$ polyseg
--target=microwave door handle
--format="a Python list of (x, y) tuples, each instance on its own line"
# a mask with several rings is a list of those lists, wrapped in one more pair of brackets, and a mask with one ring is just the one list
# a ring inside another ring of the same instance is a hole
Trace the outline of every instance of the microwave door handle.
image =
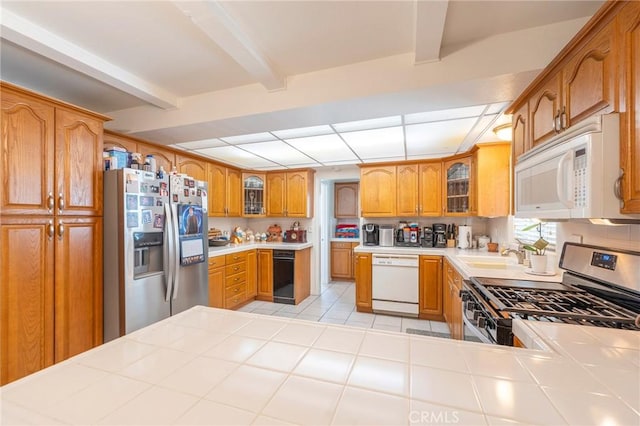
[(556, 179), (556, 189), (559, 200), (566, 208), (573, 208), (573, 200), (571, 196), (572, 190), (572, 176), (567, 174), (567, 170), (566, 166), (573, 159), (573, 151), (568, 151), (559, 160)]

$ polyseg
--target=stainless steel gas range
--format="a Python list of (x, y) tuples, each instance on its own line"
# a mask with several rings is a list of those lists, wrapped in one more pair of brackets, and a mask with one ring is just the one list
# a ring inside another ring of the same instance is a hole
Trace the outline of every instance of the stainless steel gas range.
[(573, 243), (565, 243), (559, 265), (564, 271), (562, 282), (552, 282), (474, 277), (464, 283), (462, 293), (465, 333), (469, 333), (484, 342), (513, 346), (512, 319), (569, 323), (579, 325), (640, 330), (640, 252), (613, 249)]

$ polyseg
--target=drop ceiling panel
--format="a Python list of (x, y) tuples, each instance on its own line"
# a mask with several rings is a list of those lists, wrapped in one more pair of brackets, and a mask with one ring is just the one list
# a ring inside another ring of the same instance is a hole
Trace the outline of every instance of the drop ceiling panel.
[(318, 136), (303, 138), (291, 139), (287, 139), (286, 142), (301, 151), (320, 162), (325, 163), (336, 161), (350, 161), (354, 162), (359, 160), (356, 156), (348, 147), (338, 135), (334, 134)]
[(275, 141), (271, 142), (267, 142), (247, 144), (242, 144), (242, 149), (246, 150), (261, 157), (266, 158), (283, 165), (302, 164), (315, 164), (315, 161), (299, 151), (281, 141)]
[(402, 158), (405, 156), (404, 145), (404, 136), (402, 126), (354, 132), (341, 133), (342, 137), (356, 153), (362, 159), (378, 159), (387, 157)]
[(299, 128), (290, 129), (277, 131), (272, 131), (271, 133), (281, 139), (285, 139), (304, 138), (313, 136), (324, 135), (334, 133), (334, 130), (328, 125), (323, 125), (321, 126), (315, 126)]
[(278, 139), (269, 132), (261, 132), (263, 133), (258, 133), (242, 135), (226, 137), (219, 138), (228, 143), (233, 145), (251, 143), (261, 142), (274, 141)]
[(477, 120), (476, 117), (471, 118), (410, 125), (406, 126), (407, 154), (412, 156), (419, 155), (427, 155), (436, 152), (455, 152)]
[(337, 132), (348, 132), (381, 128), (387, 127), (400, 126), (402, 121), (400, 116), (392, 116), (388, 117), (385, 117), (373, 119), (354, 121), (339, 123), (332, 125)]
[(242, 167), (251, 168), (255, 168), (272, 167), (276, 168), (283, 167), (275, 163), (233, 146), (226, 146), (222, 147), (219, 147), (197, 150), (196, 153), (224, 162)]
[(184, 149), (191, 150), (224, 146), (228, 146), (226, 143), (219, 139), (208, 139), (188, 142), (175, 144), (174, 146), (180, 148)]
[(450, 109), (410, 114), (405, 115), (404, 118), (405, 124), (411, 124), (431, 122), (471, 117), (476, 117), (482, 114), (486, 107), (486, 105), (478, 105), (469, 107)]

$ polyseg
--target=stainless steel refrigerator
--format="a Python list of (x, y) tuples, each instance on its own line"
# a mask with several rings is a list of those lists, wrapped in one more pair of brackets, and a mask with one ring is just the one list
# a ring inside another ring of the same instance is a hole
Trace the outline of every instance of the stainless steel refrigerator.
[(168, 175), (160, 179), (151, 172), (126, 168), (104, 172), (104, 342), (109, 341), (195, 306), (208, 304), (207, 182), (195, 180), (185, 175)]

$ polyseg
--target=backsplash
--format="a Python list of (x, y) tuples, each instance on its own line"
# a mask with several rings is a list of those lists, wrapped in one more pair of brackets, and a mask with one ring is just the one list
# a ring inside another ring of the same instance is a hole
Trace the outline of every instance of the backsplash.
[(282, 228), (283, 232), (288, 229), (290, 229), (295, 221), (299, 222), (302, 229), (310, 229), (307, 227), (311, 226), (312, 219), (279, 218), (280, 217), (266, 218), (253, 218), (249, 219), (240, 217), (236, 218), (216, 217), (208, 217), (208, 228), (216, 228), (225, 231), (231, 232), (235, 227), (239, 226), (245, 231), (248, 227), (256, 233), (266, 232), (271, 225), (277, 224)]
[[(613, 226), (601, 225), (595, 225), (583, 220), (576, 220), (565, 222), (558, 222), (556, 231), (558, 252), (560, 252), (566, 240), (575, 241), (582, 236), (582, 243), (600, 246), (640, 251), (640, 225), (617, 225)], [(514, 242), (513, 231), (512, 216), (489, 219), (488, 231), (492, 241), (503, 243)]]

